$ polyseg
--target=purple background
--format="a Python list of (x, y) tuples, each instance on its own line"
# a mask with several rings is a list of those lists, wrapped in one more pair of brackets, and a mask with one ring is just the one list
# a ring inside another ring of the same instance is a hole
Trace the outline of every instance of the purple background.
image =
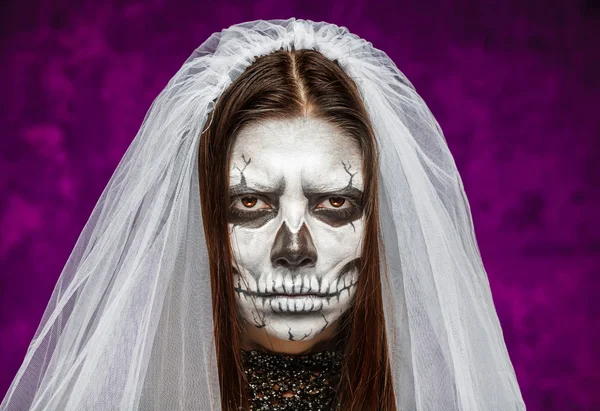
[(440, 122), (459, 167), (472, 208), (477, 235), (506, 340), (528, 410), (600, 410), (600, 222), (598, 218), (600, 170), (600, 81), (600, 6), (593, 1), (531, 2), (526, 1), (418, 3), (347, 1), (261, 1), (181, 2), (161, 0), (142, 3), (105, 1), (86, 4), (47, 0), (3, 3), (0, 17), (1, 43), (0, 89), (4, 95), (0, 110), (0, 281), (0, 399), (16, 373), (64, 264), (97, 199), (136, 132), (153, 99), (192, 51), (212, 33), (235, 23), (257, 19), (298, 17), (344, 25), (386, 52), (415, 85)]

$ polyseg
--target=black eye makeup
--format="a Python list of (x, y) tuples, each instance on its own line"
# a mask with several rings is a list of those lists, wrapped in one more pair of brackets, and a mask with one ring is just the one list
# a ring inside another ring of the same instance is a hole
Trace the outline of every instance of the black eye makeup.
[(277, 201), (269, 198), (265, 195), (253, 192), (238, 194), (230, 196), (229, 215), (229, 222), (233, 224), (251, 228), (257, 228), (265, 224), (270, 220), (276, 217), (277, 213)]
[[(363, 216), (362, 200), (363, 192), (355, 187), (347, 187), (343, 189), (330, 192), (303, 192), (308, 200), (309, 211), (311, 215), (331, 226), (338, 227), (349, 224)], [(257, 228), (262, 226), (278, 215), (280, 192), (272, 193), (265, 193), (249, 190), (245, 192), (236, 189), (230, 191), (229, 220), (230, 224), (251, 228)]]
[(342, 195), (336, 193), (332, 193), (328, 195), (324, 195), (314, 196), (311, 203), (315, 204), (311, 208), (311, 212), (314, 217), (332, 226), (337, 227), (348, 224), (362, 217), (363, 211), (361, 198), (363, 193), (357, 189), (350, 189), (353, 191)]

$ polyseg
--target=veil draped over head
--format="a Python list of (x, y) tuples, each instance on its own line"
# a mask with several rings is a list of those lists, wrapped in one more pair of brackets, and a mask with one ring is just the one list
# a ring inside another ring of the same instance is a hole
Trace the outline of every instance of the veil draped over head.
[(369, 42), (334, 24), (292, 18), (285, 20), (259, 20), (235, 25), (211, 36), (188, 59), (154, 101), (139, 130), (98, 201), (65, 266), (22, 365), (0, 406), (0, 410), (115, 410), (144, 409), (221, 410), (213, 325), (209, 265), (201, 212), (198, 167), (199, 141), (217, 97), (258, 57), (282, 49), (313, 49), (339, 64), (358, 86), (374, 128), (379, 158), (379, 202), (382, 237), (382, 288), (389, 355), (398, 410), (459, 410), (504, 411), (525, 409), (505, 344), (474, 233), (470, 209), (459, 173), (439, 126), (422, 99), (390, 58)]

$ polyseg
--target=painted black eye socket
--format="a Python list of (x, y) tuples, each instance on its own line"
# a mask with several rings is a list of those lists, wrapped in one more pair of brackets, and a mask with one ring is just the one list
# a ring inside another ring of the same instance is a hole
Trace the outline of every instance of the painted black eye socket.
[[(230, 223), (251, 228), (258, 228), (277, 216), (278, 212), (278, 204), (277, 198), (271, 199), (263, 195), (255, 193), (245, 193), (231, 196), (228, 219)], [(350, 223), (362, 217), (363, 209), (359, 198), (355, 198), (344, 195), (336, 194), (331, 195), (309, 196), (309, 212), (316, 218), (334, 227), (342, 226)]]
[(263, 225), (277, 215), (276, 206), (266, 197), (256, 194), (241, 194), (236, 196), (231, 197), (228, 218), (230, 223), (251, 228), (256, 228)]
[(326, 196), (318, 199), (315, 206), (312, 211), (312, 214), (318, 219), (332, 226), (337, 227), (350, 223), (360, 218), (363, 212), (361, 205), (354, 199), (343, 196)]

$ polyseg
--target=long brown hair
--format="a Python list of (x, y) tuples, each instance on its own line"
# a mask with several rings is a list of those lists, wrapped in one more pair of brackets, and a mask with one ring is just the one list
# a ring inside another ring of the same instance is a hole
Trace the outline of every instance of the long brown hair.
[(283, 119), (301, 116), (323, 119), (338, 127), (357, 142), (362, 152), (363, 164), (365, 227), (359, 279), (353, 302), (340, 327), (345, 353), (338, 398), (342, 410), (392, 411), (396, 409), (387, 349), (384, 315), (382, 304), (380, 265), (380, 242), (377, 195), (377, 178), (378, 162), (376, 144), (372, 126), (356, 85), (336, 62), (313, 50), (280, 50), (256, 59), (227, 89), (219, 98), (207, 122), (209, 126), (201, 136), (199, 151), (199, 166), (202, 213), (209, 254), (215, 339), (222, 405), (224, 411), (248, 409), (249, 402), (240, 351), (240, 340), (243, 332), (237, 312), (234, 290), (228, 226), (229, 189), (229, 154), (237, 132), (247, 124), (268, 119)]

